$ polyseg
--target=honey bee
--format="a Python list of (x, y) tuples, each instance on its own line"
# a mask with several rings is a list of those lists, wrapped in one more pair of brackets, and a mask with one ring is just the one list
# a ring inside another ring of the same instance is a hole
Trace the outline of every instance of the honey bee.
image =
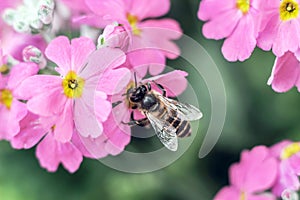
[(192, 105), (184, 103), (181, 103), (175, 100), (166, 97), (166, 91), (162, 85), (157, 83), (153, 81), (153, 82), (162, 92), (162, 94), (154, 90), (151, 90), (151, 83), (141, 84), (132, 88), (128, 90), (126, 94), (128, 103), (132, 109), (137, 109), (143, 113), (146, 117), (144, 119), (136, 120), (134, 119), (133, 112), (131, 114), (131, 121), (125, 124), (132, 125), (138, 125), (143, 127), (151, 124), (155, 132), (159, 139), (165, 147), (172, 151), (176, 151), (178, 147), (178, 142), (177, 137), (186, 137), (191, 135), (191, 126), (189, 121), (198, 120), (203, 116), (200, 110)]

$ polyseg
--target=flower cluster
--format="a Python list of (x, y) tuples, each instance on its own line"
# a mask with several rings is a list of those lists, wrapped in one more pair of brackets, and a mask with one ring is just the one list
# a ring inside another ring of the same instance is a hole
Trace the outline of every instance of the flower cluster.
[(285, 92), (296, 86), (300, 92), (299, 68), (300, 58), (300, 25), (299, 0), (268, 0), (264, 1), (258, 0), (226, 0), (221, 2), (216, 0), (202, 0), (199, 7), (198, 16), (199, 20), (207, 21), (203, 26), (203, 35), (210, 39), (225, 39), (222, 48), (222, 52), (225, 58), (229, 61), (243, 61), (249, 58), (256, 46), (266, 51), (272, 50), (276, 57), (271, 76), (268, 82), (276, 92)]
[(298, 196), (297, 192), (300, 188), (299, 175), (300, 177), (300, 143), (288, 141), (286, 140), (274, 145), (269, 148), (262, 146), (255, 147), (251, 150), (246, 150), (242, 152), (240, 162), (232, 165), (229, 170), (230, 182), (230, 186), (226, 186), (217, 193), (214, 199), (217, 200), (232, 200), (236, 199), (243, 200), (253, 199), (274, 200), (280, 197), (285, 200), (298, 200)]
[[(183, 71), (174, 71), (159, 75), (165, 69), (166, 59), (176, 59), (181, 52), (173, 41), (180, 38), (182, 34), (181, 28), (175, 20), (167, 18), (154, 19), (166, 14), (170, 8), (170, 0), (80, 0), (76, 1), (64, 0), (2, 0), (0, 6), (1, 17), (0, 22), (0, 138), (9, 141), (14, 149), (27, 149), (36, 146), (36, 154), (41, 166), (53, 173), (61, 163), (70, 172), (75, 172), (79, 167), (84, 157), (96, 159), (121, 153), (130, 141), (130, 127), (122, 123), (130, 120), (131, 109), (124, 96), (131, 88), (135, 87), (135, 79), (140, 83), (154, 80), (166, 88), (168, 96), (177, 96), (185, 90), (187, 83), (185, 78), (188, 74)], [(70, 32), (74, 32), (77, 37), (66, 36)], [(149, 79), (143, 78), (149, 73), (154, 76)], [(120, 102), (116, 107), (112, 104)]]

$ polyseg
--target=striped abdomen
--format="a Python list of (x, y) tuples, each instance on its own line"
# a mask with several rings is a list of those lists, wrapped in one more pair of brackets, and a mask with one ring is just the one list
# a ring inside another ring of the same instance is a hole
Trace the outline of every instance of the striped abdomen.
[(176, 112), (175, 111), (169, 112), (167, 112), (167, 110), (164, 104), (159, 102), (157, 102), (157, 103), (152, 111), (152, 114), (156, 116), (158, 118), (163, 120), (167, 122), (169, 126), (173, 126), (176, 130), (176, 133), (178, 137), (186, 137), (191, 135), (191, 126), (189, 122), (185, 120), (182, 120), (178, 117)]
[(178, 137), (186, 137), (191, 135), (191, 126), (189, 122), (185, 120), (182, 120), (175, 116), (176, 117), (170, 116), (169, 116), (167, 120), (170, 124), (170, 126), (172, 126), (176, 129), (176, 133)]

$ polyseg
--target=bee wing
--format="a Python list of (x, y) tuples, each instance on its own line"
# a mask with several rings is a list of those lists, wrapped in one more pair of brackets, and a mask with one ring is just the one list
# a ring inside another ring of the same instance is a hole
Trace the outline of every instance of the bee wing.
[(201, 111), (199, 109), (192, 105), (185, 103), (181, 103), (175, 100), (159, 95), (159, 99), (163, 102), (164, 102), (167, 107), (168, 108), (175, 111), (177, 114), (178, 112), (179, 117), (183, 120), (191, 121), (200, 119), (203, 115)]
[(164, 121), (157, 118), (150, 113), (148, 112), (149, 113), (145, 113), (159, 139), (164, 145), (166, 147), (170, 150), (172, 151), (176, 151), (178, 147), (178, 142), (176, 133), (176, 129), (174, 127), (170, 126)]

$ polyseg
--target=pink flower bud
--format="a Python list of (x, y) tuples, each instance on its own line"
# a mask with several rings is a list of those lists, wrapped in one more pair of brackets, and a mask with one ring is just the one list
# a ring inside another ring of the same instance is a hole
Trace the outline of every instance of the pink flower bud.
[(112, 24), (106, 26), (102, 34), (99, 36), (98, 41), (98, 48), (105, 47), (119, 48), (125, 51), (127, 50), (129, 43), (129, 36), (124, 27), (120, 25), (116, 24)]
[(26, 62), (32, 62), (37, 63), (40, 67), (42, 70), (46, 65), (46, 61), (43, 54), (42, 53), (39, 49), (33, 46), (30, 45), (24, 48), (22, 53), (23, 55), (23, 60)]

